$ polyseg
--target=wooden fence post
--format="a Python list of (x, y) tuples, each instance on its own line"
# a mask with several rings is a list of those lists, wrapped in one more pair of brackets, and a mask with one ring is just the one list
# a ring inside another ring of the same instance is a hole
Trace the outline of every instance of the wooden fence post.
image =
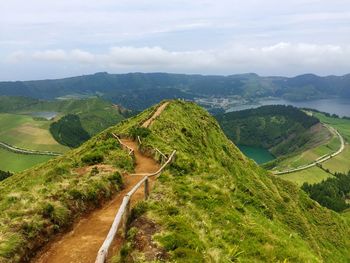
[(128, 221), (130, 214), (130, 208), (131, 198), (129, 198), (128, 202), (125, 209), (123, 226), (123, 232), (125, 239), (127, 236)]
[(144, 192), (145, 200), (147, 200), (149, 195), (149, 178), (147, 177), (146, 181), (145, 179), (144, 188)]

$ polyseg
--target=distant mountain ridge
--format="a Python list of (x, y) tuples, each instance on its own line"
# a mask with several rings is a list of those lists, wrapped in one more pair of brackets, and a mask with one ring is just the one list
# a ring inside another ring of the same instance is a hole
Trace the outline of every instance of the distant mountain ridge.
[(110, 74), (102, 72), (91, 75), (86, 75), (61, 79), (28, 81), (0, 82), (0, 95), (17, 96), (23, 96), (42, 99), (51, 99), (74, 94), (97, 95), (128, 108), (136, 110), (142, 110), (164, 99), (180, 98), (191, 99), (197, 97), (220, 96), (232, 96), (237, 95), (246, 98), (254, 98), (268, 96), (273, 96), (293, 100), (305, 100), (335, 97), (343, 97), (350, 98), (350, 74), (342, 76), (330, 76), (322, 77), (312, 74), (306, 74), (290, 78), (286, 77), (262, 77), (254, 73), (224, 76), (212, 75), (194, 75), (163, 73), (144, 73)]

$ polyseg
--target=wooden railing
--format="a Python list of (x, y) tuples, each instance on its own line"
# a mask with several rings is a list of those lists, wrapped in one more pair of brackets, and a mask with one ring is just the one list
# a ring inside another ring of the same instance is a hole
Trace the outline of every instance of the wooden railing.
[(121, 144), (123, 148), (129, 151), (129, 155), (130, 155), (134, 154), (134, 150), (130, 147), (122, 142), (118, 136), (113, 133), (112, 132), (112, 136), (117, 139), (120, 144)]
[[(132, 195), (144, 184), (144, 196), (146, 200), (149, 195), (149, 178), (155, 176), (159, 175), (164, 169), (173, 159), (176, 153), (175, 149), (167, 160), (158, 171), (153, 173), (137, 174), (132, 174), (129, 176), (133, 176), (140, 175), (145, 177), (139, 181), (124, 197), (121, 205), (116, 215), (112, 225), (108, 234), (104, 242), (98, 252), (97, 257), (95, 263), (104, 263), (107, 257), (109, 249), (116, 235), (120, 225), (123, 220), (123, 232), (126, 233), (127, 231), (127, 220), (130, 214), (130, 204)], [(118, 137), (114, 133), (113, 136), (117, 138), (121, 143), (123, 145), (124, 145)]]

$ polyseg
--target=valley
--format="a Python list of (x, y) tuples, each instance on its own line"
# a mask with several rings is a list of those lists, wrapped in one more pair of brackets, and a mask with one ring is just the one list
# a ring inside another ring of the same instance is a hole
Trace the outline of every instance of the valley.
[[(56, 155), (67, 152), (72, 146), (75, 147), (109, 126), (120, 121), (124, 118), (118, 107), (96, 98), (77, 100), (68, 100), (46, 101), (23, 97), (12, 97), (0, 96), (0, 131), (1, 153), (0, 170), (15, 172), (19, 172), (36, 165), (44, 162), (52, 158), (51, 154), (45, 154), (46, 151)], [(62, 125), (57, 126), (56, 123), (65, 118), (68, 114), (74, 114), (73, 121), (62, 128)], [(76, 122), (80, 123), (80, 130), (77, 130)], [(57, 127), (56, 129), (52, 129), (52, 127)], [(42, 154), (40, 157), (37, 153)], [(85, 133), (85, 137), (81, 136)]]

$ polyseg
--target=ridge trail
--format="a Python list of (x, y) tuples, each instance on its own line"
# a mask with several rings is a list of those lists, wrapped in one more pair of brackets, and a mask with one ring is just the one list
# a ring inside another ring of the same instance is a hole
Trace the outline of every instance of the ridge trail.
[[(153, 159), (144, 155), (139, 151), (137, 142), (130, 139), (121, 139), (121, 142), (134, 150), (135, 160), (135, 171), (136, 175), (123, 175), (124, 185), (124, 189), (116, 194), (113, 199), (101, 208), (96, 210), (75, 224), (70, 232), (63, 234), (55, 239), (44, 248), (36, 257), (31, 260), (32, 263), (94, 263), (98, 252), (101, 245), (104, 241), (114, 220), (116, 214), (122, 202), (125, 195), (145, 176), (141, 174), (158, 172), (160, 165)], [(170, 102), (165, 102), (160, 106), (148, 120), (143, 123), (142, 127), (149, 127), (153, 122), (162, 112)], [(133, 196), (132, 201), (132, 205), (141, 200), (144, 200), (144, 192), (141, 187)], [(122, 238), (116, 239), (112, 250), (114, 251), (121, 246)]]
[[(121, 205), (124, 196), (144, 177), (135, 175), (124, 175), (123, 179), (125, 183), (122, 191), (118, 192), (114, 199), (107, 203), (104, 207), (93, 212), (85, 218), (81, 219), (73, 228), (73, 230), (63, 235), (48, 246), (46, 250), (31, 261), (34, 263), (84, 263), (95, 262), (96, 255), (108, 232), (120, 205)], [(125, 139), (121, 141), (134, 150), (136, 162), (135, 171), (137, 173), (150, 173), (158, 171), (160, 166), (154, 159), (144, 156), (138, 149), (137, 143), (131, 140)], [(133, 203), (144, 199), (142, 189), (133, 196)]]

